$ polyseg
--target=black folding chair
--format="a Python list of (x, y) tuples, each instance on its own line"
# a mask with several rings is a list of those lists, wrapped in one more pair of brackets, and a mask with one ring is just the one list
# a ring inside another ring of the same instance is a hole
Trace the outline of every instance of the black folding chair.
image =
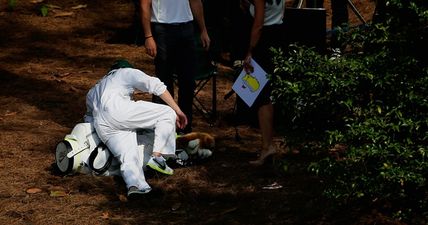
[[(217, 66), (215, 62), (211, 59), (210, 52), (205, 50), (202, 45), (198, 36), (196, 39), (196, 66), (197, 70), (195, 79), (196, 85), (194, 96), (193, 105), (196, 110), (201, 113), (204, 118), (212, 125), (216, 121), (217, 107), (216, 77), (218, 73)], [(211, 107), (207, 106), (201, 99), (198, 95), (207, 85), (211, 80)]]

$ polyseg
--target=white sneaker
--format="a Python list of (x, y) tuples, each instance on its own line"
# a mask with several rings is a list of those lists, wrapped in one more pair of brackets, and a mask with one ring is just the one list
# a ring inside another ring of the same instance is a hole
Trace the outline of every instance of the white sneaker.
[(128, 198), (132, 198), (136, 197), (140, 195), (146, 194), (150, 192), (152, 190), (151, 187), (148, 187), (141, 189), (136, 188), (138, 187), (132, 186), (128, 189), (127, 197), (128, 195)]
[(166, 164), (166, 160), (161, 156), (160, 157), (156, 157), (152, 156), (146, 165), (150, 168), (161, 173), (168, 175), (172, 175), (173, 173), (173, 169), (172, 169)]

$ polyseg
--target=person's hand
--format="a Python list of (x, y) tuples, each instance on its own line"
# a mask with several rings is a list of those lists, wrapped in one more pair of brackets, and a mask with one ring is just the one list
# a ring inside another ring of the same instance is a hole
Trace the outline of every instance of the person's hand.
[(157, 47), (155, 41), (153, 37), (149, 37), (145, 39), (145, 45), (147, 54), (153, 57), (155, 57), (157, 53)]
[(187, 117), (181, 110), (177, 110), (179, 111), (176, 111), (177, 116), (176, 123), (177, 127), (181, 129), (184, 129), (186, 126), (188, 122)]
[(250, 73), (254, 72), (254, 68), (251, 64), (252, 55), (251, 54), (247, 54), (246, 58), (245, 58), (243, 63), (243, 67), (246, 73)]
[(202, 32), (200, 36), (202, 45), (205, 50), (208, 50), (210, 46), (210, 39), (207, 32)]

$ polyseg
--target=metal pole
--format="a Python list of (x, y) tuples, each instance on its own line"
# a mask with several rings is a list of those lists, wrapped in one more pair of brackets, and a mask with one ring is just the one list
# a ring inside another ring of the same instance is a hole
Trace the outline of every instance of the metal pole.
[(366, 25), (367, 23), (358, 10), (351, 0), (348, 0), (349, 5), (350, 5), (352, 10), (359, 19)]
[(299, 0), (297, 6), (298, 9), (302, 8), (302, 7), (304, 0)]

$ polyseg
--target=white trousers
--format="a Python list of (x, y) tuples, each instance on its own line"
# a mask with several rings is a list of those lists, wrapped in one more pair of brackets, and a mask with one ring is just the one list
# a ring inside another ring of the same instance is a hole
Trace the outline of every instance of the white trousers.
[(169, 106), (145, 101), (129, 101), (121, 103), (120, 107), (113, 109), (109, 108), (97, 113), (94, 119), (94, 126), (100, 138), (107, 146), (121, 164), (121, 174), (128, 187), (135, 186), (140, 189), (145, 188), (149, 186), (145, 179), (143, 168), (143, 157), (139, 154), (145, 154), (138, 151), (137, 132), (138, 129), (153, 129), (154, 133), (153, 152), (158, 152), (167, 157), (175, 157), (176, 139), (175, 127), (176, 125), (176, 114)]

